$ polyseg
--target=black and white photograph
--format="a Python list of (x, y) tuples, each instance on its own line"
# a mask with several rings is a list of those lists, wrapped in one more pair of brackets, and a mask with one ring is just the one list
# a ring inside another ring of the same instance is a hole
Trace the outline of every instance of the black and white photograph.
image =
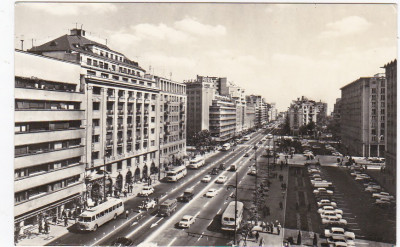
[(6, 82), (13, 96), (10, 104), (13, 132), (9, 145), (12, 164), (4, 163), (15, 176), (7, 188), (13, 196), (10, 205), (13, 221), (5, 226), (13, 236), (11, 246), (234, 246), (391, 247), (396, 245), (396, 205), (398, 6), (396, 2), (366, 3), (249, 2), (83, 2), (28, 1), (13, 3), (12, 37), (13, 41), (12, 58), (8, 61), (13, 76)]

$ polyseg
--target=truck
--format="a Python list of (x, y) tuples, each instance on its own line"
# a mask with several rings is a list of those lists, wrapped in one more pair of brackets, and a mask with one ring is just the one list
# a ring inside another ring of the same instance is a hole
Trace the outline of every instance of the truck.
[(186, 189), (182, 195), (177, 198), (178, 201), (183, 202), (188, 202), (193, 199), (194, 193), (192, 192), (194, 192), (193, 188), (190, 188)]
[(163, 216), (169, 216), (174, 212), (176, 211), (177, 205), (177, 200), (175, 199), (169, 199), (165, 201), (159, 206), (158, 213), (158, 215)]

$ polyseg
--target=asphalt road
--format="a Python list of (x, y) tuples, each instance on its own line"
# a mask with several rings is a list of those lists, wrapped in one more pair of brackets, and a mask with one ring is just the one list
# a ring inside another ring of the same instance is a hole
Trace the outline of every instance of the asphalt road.
[[(253, 134), (252, 139), (236, 147), (234, 152), (221, 152), (206, 160), (206, 165), (198, 170), (189, 170), (186, 177), (175, 183), (162, 183), (155, 188), (155, 192), (150, 198), (156, 197), (160, 198), (160, 203), (167, 199), (175, 198), (181, 195), (186, 188), (193, 187), (196, 195), (194, 199), (188, 203), (178, 203), (177, 212), (168, 218), (160, 217), (156, 215), (156, 210), (151, 210), (147, 212), (141, 212), (137, 211), (138, 207), (144, 198), (135, 197), (130, 200), (125, 202), (125, 208), (133, 212), (128, 220), (123, 217), (117, 219), (109, 222), (102, 226), (95, 232), (84, 232), (76, 231), (75, 226), (69, 227), (69, 233), (48, 244), (49, 245), (99, 245), (108, 246), (116, 237), (124, 236), (133, 240), (135, 245), (137, 245), (144, 241), (151, 242), (156, 242), (160, 245), (168, 245), (172, 240), (177, 241), (170, 244), (176, 245), (209, 245), (210, 241), (205, 238), (192, 237), (188, 236), (188, 231), (201, 234), (210, 233), (215, 243), (221, 243), (226, 244), (226, 236), (222, 233), (213, 231), (214, 224), (210, 226), (209, 222), (214, 223), (214, 216), (227, 205), (226, 200), (232, 192), (227, 190), (226, 186), (233, 183), (234, 172), (225, 171), (221, 174), (228, 176), (228, 181), (223, 185), (218, 185), (212, 182), (218, 176), (213, 176), (213, 180), (208, 184), (201, 183), (200, 181), (204, 175), (208, 173), (213, 167), (217, 167), (221, 162), (225, 163), (227, 167), (234, 162), (239, 162), (239, 164), (251, 158), (244, 158), (243, 155), (252, 150), (254, 144), (265, 136), (260, 131)], [(174, 226), (184, 214), (198, 215), (198, 219), (194, 225), (188, 230), (178, 229)], [(219, 188), (219, 193), (215, 198), (207, 199), (201, 196), (211, 187)], [(238, 175), (239, 181), (246, 174), (248, 166), (246, 163), (239, 166)]]

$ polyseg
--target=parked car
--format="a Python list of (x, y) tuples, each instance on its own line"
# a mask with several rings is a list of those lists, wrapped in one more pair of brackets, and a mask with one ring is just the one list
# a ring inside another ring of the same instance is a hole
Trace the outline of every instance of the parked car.
[(372, 193), (376, 193), (380, 192), (381, 188), (380, 190), (380, 186), (377, 187), (373, 186), (367, 186), (369, 187), (365, 188), (365, 191), (368, 192)]
[(180, 226), (178, 227), (185, 228), (189, 228), (195, 221), (195, 220), (194, 216), (188, 215), (184, 215), (178, 225)]
[(321, 213), (328, 212), (335, 212), (337, 214), (341, 214), (342, 216), (343, 212), (341, 209), (336, 209), (335, 207), (331, 206), (323, 206), (323, 207), (318, 209), (318, 213), (323, 214)]
[(217, 196), (217, 189), (213, 188), (210, 188), (205, 195), (207, 197), (211, 198), (215, 196), (216, 194)]
[(153, 192), (154, 194), (154, 188), (150, 186), (146, 186), (148, 185), (144, 186), (139, 194), (141, 196), (148, 196), (152, 194)]
[(378, 198), (378, 199), (382, 198), (386, 198), (391, 200), (394, 199), (394, 196), (393, 196), (386, 192), (381, 192), (379, 193), (373, 193), (372, 196), (374, 198)]
[(357, 176), (356, 174), (355, 180), (357, 181), (370, 179), (370, 176), (366, 174), (358, 174)]
[(383, 197), (380, 198), (375, 200), (377, 201), (374, 202), (374, 203), (379, 206), (388, 206), (392, 204), (394, 202), (391, 199)]
[(209, 175), (205, 175), (202, 179), (201, 181), (205, 183), (207, 183), (211, 181), (211, 176)]
[(347, 225), (347, 221), (345, 219), (333, 218), (322, 218), (322, 224), (331, 225)]
[(346, 232), (344, 228), (336, 227), (332, 227), (328, 229), (325, 229), (324, 231), (324, 235), (326, 238), (334, 236), (344, 236), (348, 238), (355, 239), (355, 235), (354, 232), (347, 231)]
[(327, 237), (327, 242), (330, 244), (335, 244), (335, 246), (337, 246), (336, 243), (341, 243), (346, 245), (343, 246), (347, 246), (346, 244), (346, 240), (344, 236), (333, 236), (328, 238)]
[(313, 193), (317, 195), (325, 194), (329, 195), (333, 195), (333, 191), (332, 190), (328, 190), (325, 188), (319, 188), (314, 190), (313, 189)]
[(219, 176), (216, 181), (216, 183), (222, 184), (226, 182), (227, 181), (227, 177), (222, 175), (223, 176)]
[(252, 168), (251, 169), (247, 174), (250, 175), (256, 175), (256, 170), (254, 167)]
[(329, 206), (335, 207), (336, 209), (337, 205), (336, 203), (329, 200), (323, 199), (318, 202), (317, 203), (318, 207)]
[(340, 219), (342, 218), (342, 214), (336, 213), (336, 212), (332, 210), (330, 211), (324, 211), (320, 214), (321, 218), (328, 218), (328, 219), (332, 218), (336, 218)]

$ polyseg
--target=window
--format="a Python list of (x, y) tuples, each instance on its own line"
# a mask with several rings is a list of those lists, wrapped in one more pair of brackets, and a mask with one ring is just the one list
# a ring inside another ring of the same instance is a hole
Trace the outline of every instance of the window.
[(93, 94), (100, 95), (101, 93), (101, 88), (99, 87), (93, 87)]
[(92, 65), (92, 59), (88, 58), (87, 59), (87, 65)]
[(155, 117), (151, 117), (151, 123), (154, 123), (155, 121)]
[(131, 159), (127, 159), (127, 167), (131, 167)]
[(94, 160), (99, 159), (99, 152), (92, 152), (91, 159)]
[(97, 60), (93, 60), (93, 66), (99, 67), (98, 66), (98, 61)]
[(155, 133), (155, 129), (153, 127), (151, 130), (151, 134), (154, 134)]
[(117, 164), (117, 170), (122, 170), (122, 163), (120, 160)]
[(98, 119), (93, 119), (92, 122), (93, 126), (95, 127), (99, 126), (99, 124), (100, 120)]
[(100, 108), (100, 102), (93, 102), (93, 110), (99, 110)]
[(155, 146), (155, 141), (153, 140), (151, 140), (151, 146)]
[(155, 105), (151, 105), (151, 111), (154, 112), (155, 110)]
[(92, 143), (98, 143), (99, 141), (99, 135), (93, 135), (92, 138)]

